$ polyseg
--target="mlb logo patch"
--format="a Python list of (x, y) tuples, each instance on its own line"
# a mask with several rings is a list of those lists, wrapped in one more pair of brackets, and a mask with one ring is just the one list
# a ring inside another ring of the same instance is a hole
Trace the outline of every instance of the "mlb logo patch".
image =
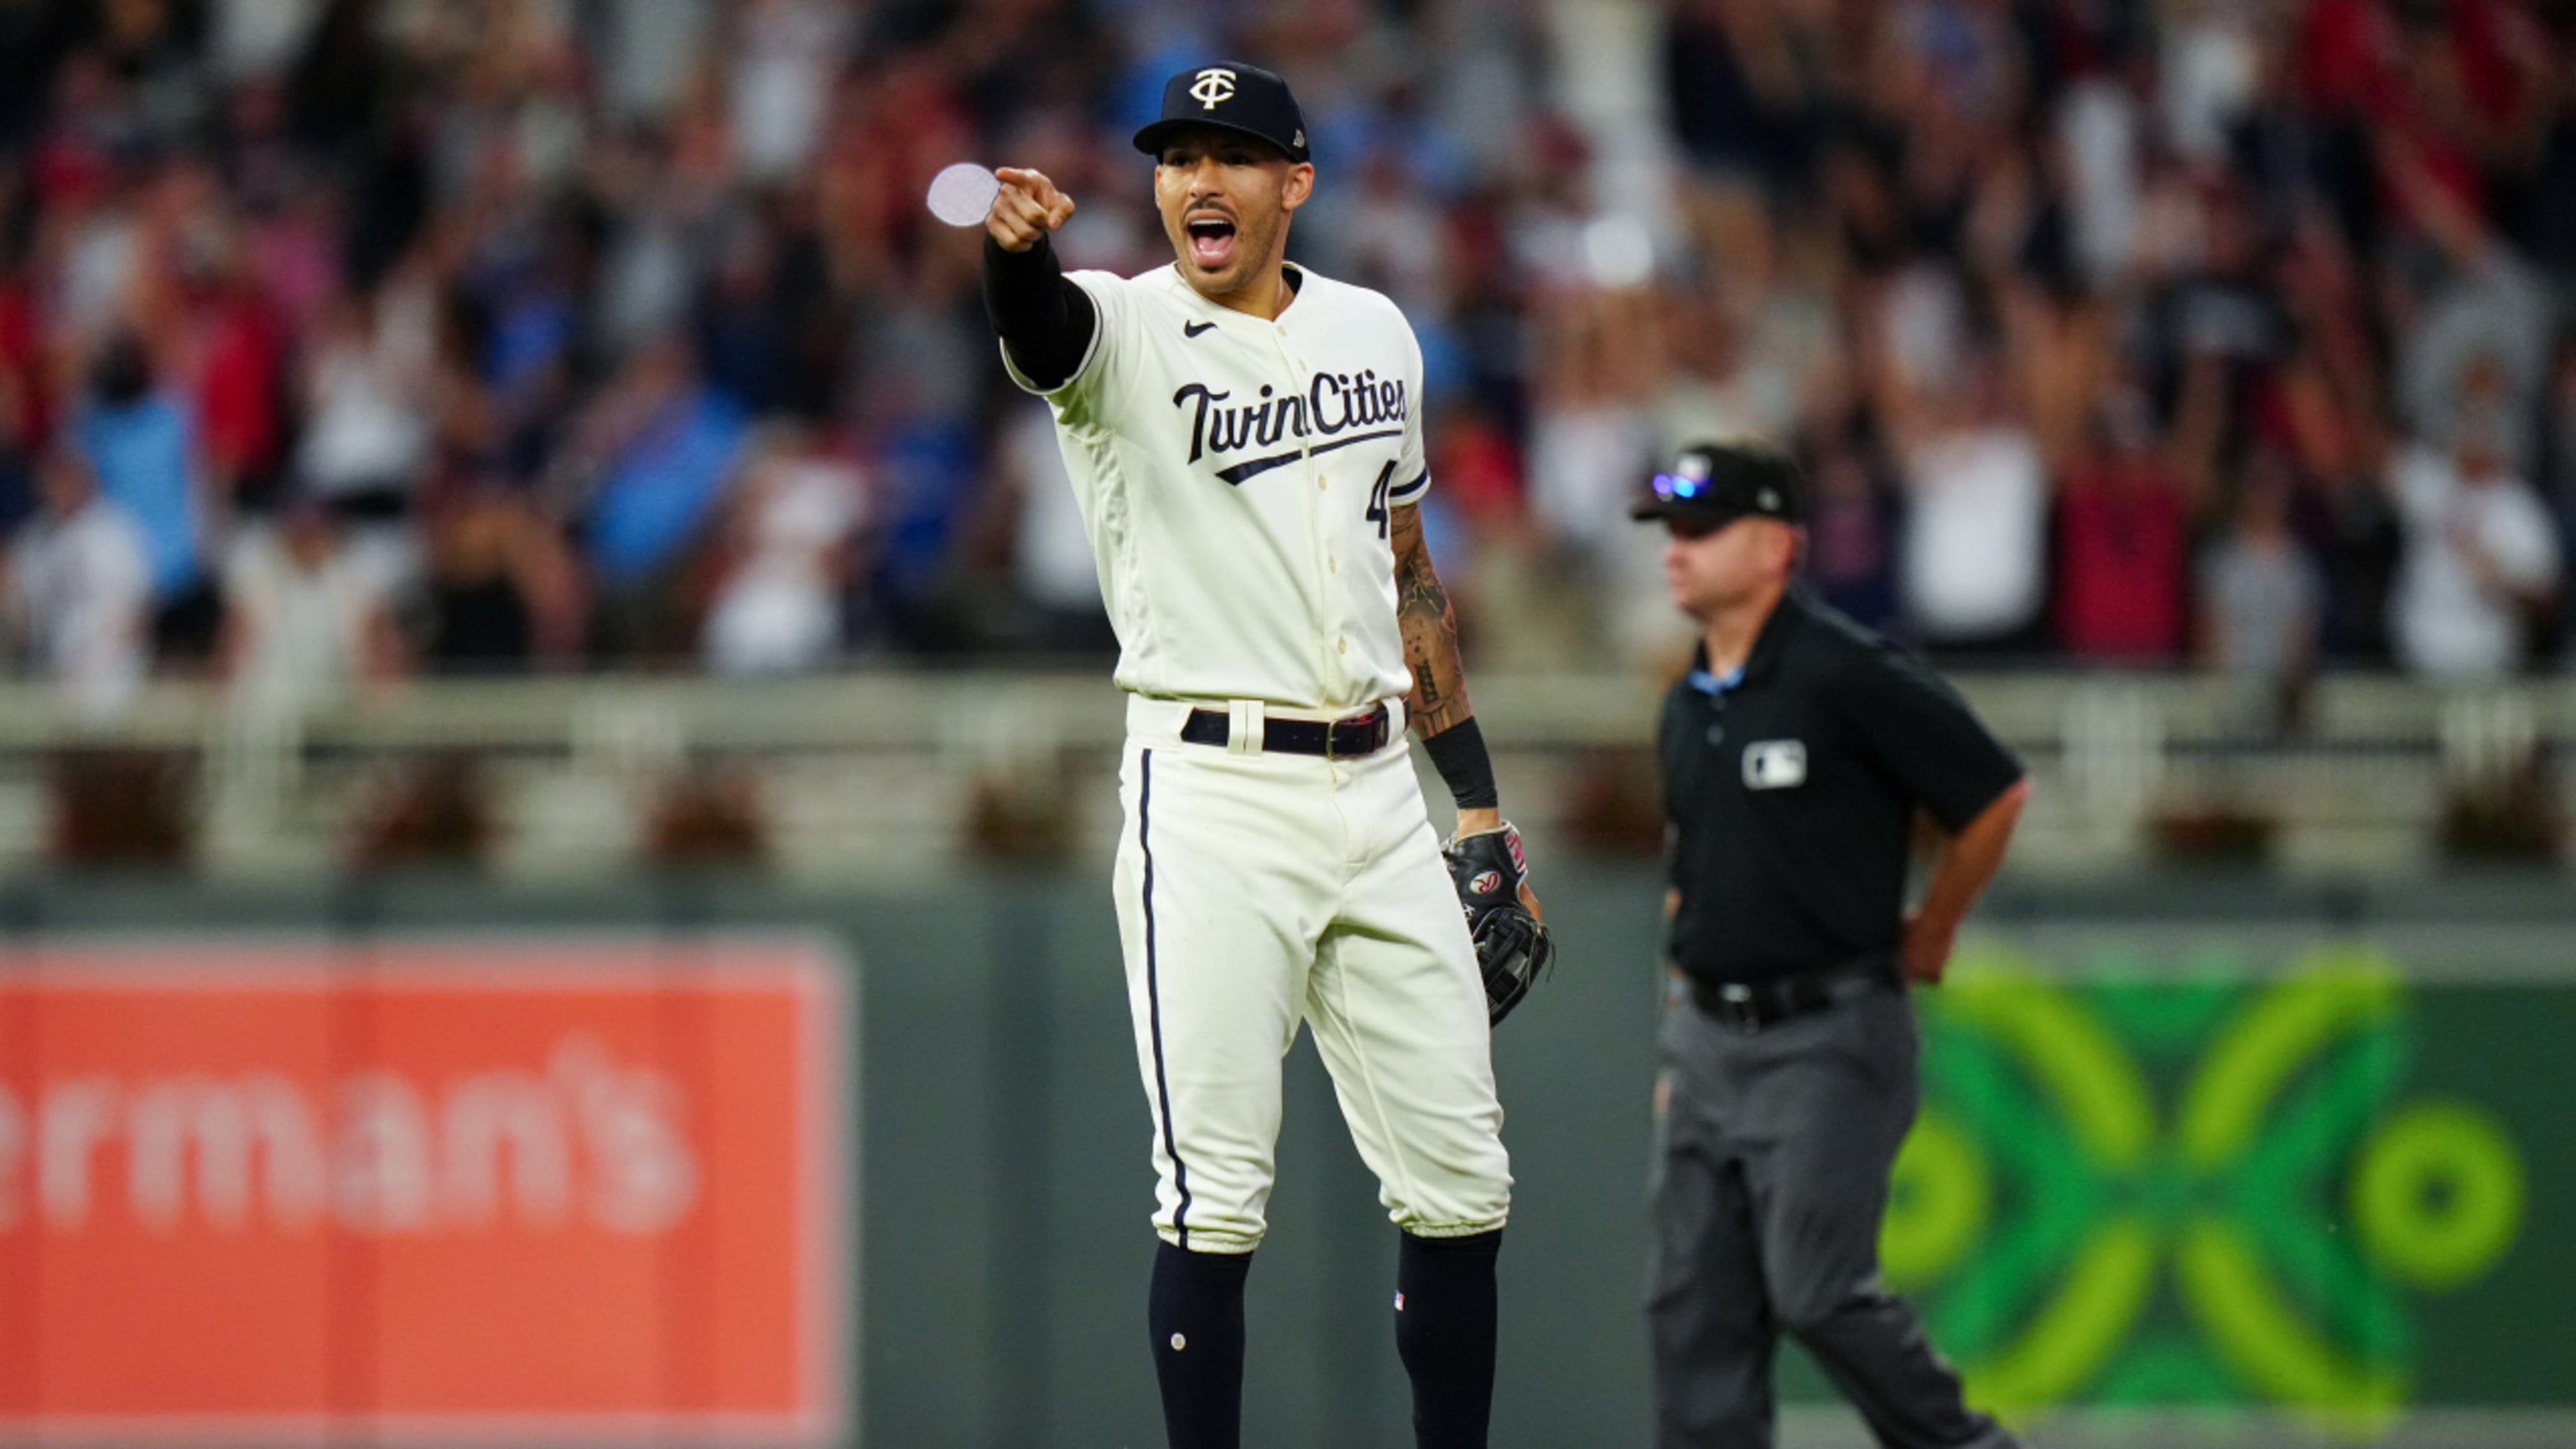
[(1748, 789), (1763, 790), (1795, 787), (1803, 783), (1807, 774), (1807, 759), (1803, 742), (1798, 740), (1757, 741), (1747, 745), (1742, 756), (1742, 779)]

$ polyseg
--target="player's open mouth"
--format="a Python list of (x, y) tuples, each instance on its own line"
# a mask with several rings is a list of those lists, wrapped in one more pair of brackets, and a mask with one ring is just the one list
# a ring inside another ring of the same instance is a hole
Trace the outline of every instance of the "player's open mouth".
[(1190, 219), (1185, 224), (1190, 254), (1197, 263), (1205, 267), (1214, 268), (1223, 266), (1230, 256), (1236, 235), (1235, 223), (1220, 217), (1204, 216)]

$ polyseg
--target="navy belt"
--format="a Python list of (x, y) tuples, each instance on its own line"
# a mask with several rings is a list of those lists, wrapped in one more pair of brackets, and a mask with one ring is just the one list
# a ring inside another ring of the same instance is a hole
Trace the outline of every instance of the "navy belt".
[[(1264, 717), (1262, 751), (1339, 758), (1369, 755), (1385, 746), (1389, 738), (1390, 714), (1382, 703), (1366, 714), (1335, 721), (1320, 721)], [(1224, 711), (1193, 708), (1183, 725), (1179, 736), (1184, 742), (1224, 747), (1230, 740), (1230, 718)]]
[(1869, 996), (1904, 989), (1903, 970), (1891, 955), (1875, 955), (1832, 967), (1758, 982), (1710, 982), (1693, 976), (1688, 984), (1695, 1004), (1707, 1015), (1742, 1032), (1756, 1032), (1789, 1018)]

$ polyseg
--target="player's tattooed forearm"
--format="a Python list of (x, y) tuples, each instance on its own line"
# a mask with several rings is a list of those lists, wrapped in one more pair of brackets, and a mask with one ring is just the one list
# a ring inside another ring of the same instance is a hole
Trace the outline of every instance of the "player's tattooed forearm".
[(1428, 737), (1462, 721), (1471, 715), (1457, 642), (1457, 623), (1454, 607), (1437, 577), (1422, 535), (1416, 510), (1405, 509), (1395, 538), (1399, 625), (1414, 686), (1406, 702), (1415, 731)]

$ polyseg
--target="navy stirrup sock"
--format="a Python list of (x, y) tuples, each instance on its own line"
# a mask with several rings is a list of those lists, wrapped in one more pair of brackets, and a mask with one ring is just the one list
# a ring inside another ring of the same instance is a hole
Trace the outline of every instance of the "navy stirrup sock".
[(1486, 1449), (1495, 1371), (1497, 1327), (1496, 1263), (1502, 1234), (1500, 1229), (1476, 1235), (1436, 1239), (1403, 1234), (1399, 1253), (1396, 1334), (1400, 1356), (1412, 1381), (1417, 1449)]
[(1174, 1449), (1238, 1449), (1245, 1344), (1244, 1290), (1251, 1254), (1192, 1253), (1167, 1242), (1160, 1245), (1153, 1272), (1149, 1304), (1149, 1326), (1169, 1445)]

